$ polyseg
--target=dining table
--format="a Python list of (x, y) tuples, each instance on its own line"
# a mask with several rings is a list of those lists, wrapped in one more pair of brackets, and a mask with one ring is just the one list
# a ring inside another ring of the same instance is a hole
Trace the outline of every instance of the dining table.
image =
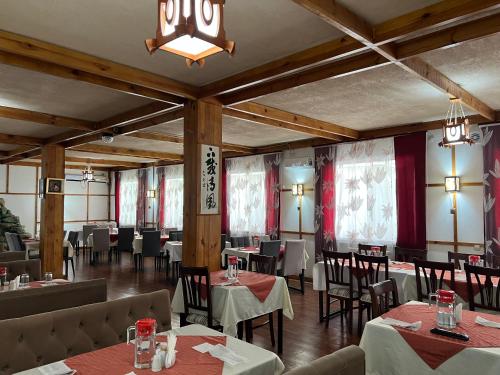
[[(360, 343), (360, 347), (365, 351), (366, 375), (397, 375), (401, 374), (412, 375), (469, 375), (473, 374), (490, 375), (500, 375), (500, 329), (481, 325), (475, 321), (479, 317), (500, 324), (500, 316), (486, 313), (462, 310), (462, 319), (452, 331), (469, 335), (469, 342), (434, 334), (429, 331), (436, 326), (436, 309), (425, 303), (412, 301), (393, 309), (380, 317), (366, 323)], [(407, 323), (421, 323), (413, 329), (395, 326), (388, 318)]]
[[(27, 240), (23, 240), (26, 250), (25, 251), (25, 259), (28, 260), (32, 257), (37, 257), (39, 256), (40, 246), (40, 240), (36, 239), (25, 239)], [(74, 249), (70, 242), (68, 240), (64, 240), (63, 243), (63, 247), (69, 248), (68, 249), (68, 257), (72, 257), (74, 254)]]
[(10, 283), (6, 283), (4, 286), (0, 286), (0, 293), (12, 291), (17, 290), (15, 291), (24, 290), (35, 289), (45, 287), (52, 287), (60, 285), (65, 285), (69, 283), (71, 283), (71, 281), (63, 279), (55, 279), (50, 282), (44, 281), (30, 281), (27, 286), (22, 287), (18, 287), (14, 289), (10, 286)]
[[(284, 365), (278, 356), (274, 353), (230, 336), (200, 325), (195, 324), (170, 330), (177, 336), (176, 355), (176, 361), (173, 367), (168, 370), (164, 369), (157, 374), (183, 375), (187, 374), (194, 375), (278, 375), (283, 373)], [(133, 345), (124, 343), (71, 357), (61, 362), (79, 374), (89, 375), (106, 374), (153, 374), (152, 369), (144, 369), (138, 370), (134, 368)], [(230, 364), (211, 356), (211, 354), (198, 352), (192, 347), (206, 343), (223, 345), (240, 357), (238, 364)], [(45, 369), (51, 365), (47, 365), (17, 373), (21, 375), (46, 375)], [(168, 332), (157, 333), (157, 341), (165, 341), (165, 336)]]
[[(235, 338), (238, 324), (277, 311), (278, 319), (278, 354), (283, 351), (283, 316), (293, 321), (294, 315), (287, 284), (284, 278), (276, 276), (247, 271), (239, 271), (238, 281), (228, 285), (228, 280), (224, 270), (210, 273), (212, 312), (213, 318), (217, 320), (223, 328), (223, 332)], [(182, 279), (179, 279), (171, 304), (173, 313), (185, 314), (182, 283)]]
[[(142, 254), (143, 248), (143, 236), (139, 235), (135, 235), (133, 242), (133, 254)], [(164, 235), (160, 237), (160, 251), (163, 255), (167, 251), (166, 244), (167, 243), (169, 238), (168, 235)]]

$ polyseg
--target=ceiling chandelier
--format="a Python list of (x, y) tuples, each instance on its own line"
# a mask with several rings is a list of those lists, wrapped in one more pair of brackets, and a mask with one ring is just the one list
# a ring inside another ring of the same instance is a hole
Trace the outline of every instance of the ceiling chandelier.
[(82, 181), (83, 183), (94, 182), (95, 180), (94, 172), (89, 164), (86, 169), (82, 170)]
[(223, 9), (225, 0), (158, 0), (158, 22), (156, 34), (156, 39), (149, 39), (145, 40), (146, 47), (150, 54), (159, 49), (185, 57), (187, 65), (191, 66), (194, 62), (203, 67), (205, 57), (224, 51), (233, 56), (235, 49), (235, 42), (226, 40), (223, 19)]
[(474, 142), (470, 137), (470, 127), (469, 122), (465, 115), (460, 99), (456, 98), (450, 98), (450, 106), (446, 115), (445, 122), (443, 129), (443, 139), (438, 145), (442, 147), (450, 147), (462, 144), (473, 144)]

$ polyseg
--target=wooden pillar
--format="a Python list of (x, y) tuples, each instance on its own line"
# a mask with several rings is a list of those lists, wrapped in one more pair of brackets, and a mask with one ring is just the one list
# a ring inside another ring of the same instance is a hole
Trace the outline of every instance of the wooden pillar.
[[(182, 262), (183, 266), (208, 266), (210, 271), (220, 270), (221, 249), (220, 245), (221, 237), (221, 220), (220, 201), (221, 173), (222, 115), (222, 106), (215, 103), (197, 100), (199, 101), (187, 101), (185, 105), (184, 128), (184, 211), (183, 234), (183, 247)], [(218, 197), (218, 209), (215, 214), (201, 214), (202, 198), (201, 194), (202, 184), (202, 158), (207, 155), (202, 155), (202, 145), (209, 145), (218, 147), (217, 182), (215, 192)]]
[[(52, 272), (55, 278), (61, 278), (63, 274), (63, 241), (64, 219), (64, 195), (58, 194), (46, 194), (45, 198), (41, 199), (41, 215), (40, 238), (40, 256), (42, 264), (42, 272)], [(51, 144), (42, 147), (42, 159), (41, 178), (52, 178), (65, 179), (65, 150), (63, 146), (59, 145)]]

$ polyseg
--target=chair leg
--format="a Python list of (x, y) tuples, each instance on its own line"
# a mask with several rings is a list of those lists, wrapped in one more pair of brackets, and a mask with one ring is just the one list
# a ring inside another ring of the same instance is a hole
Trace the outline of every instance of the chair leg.
[(74, 261), (73, 257), (69, 260), (71, 261), (71, 265), (73, 274), (74, 279), (75, 277), (75, 272)]
[(273, 313), (269, 313), (268, 315), (269, 323), (270, 333), (271, 341), (273, 348), (275, 345), (275, 341), (274, 326), (273, 317)]
[(299, 274), (301, 288), (301, 292), (304, 296), (305, 288), (304, 275), (304, 271), (303, 269), (300, 275)]
[(327, 293), (326, 315), (326, 325), (327, 329), (329, 327), (330, 315), (330, 296)]
[(352, 333), (353, 327), (353, 301), (351, 300), (347, 301), (346, 300), (346, 304), (348, 304), (349, 316), (349, 325), (348, 329), (349, 333)]
[(68, 259), (66, 259), (64, 260), (65, 266), (65, 275), (66, 279), (67, 279), (69, 275), (68, 274)]
[(364, 307), (362, 303), (360, 302), (359, 301), (358, 314), (358, 335), (361, 336), (362, 327), (363, 313)]

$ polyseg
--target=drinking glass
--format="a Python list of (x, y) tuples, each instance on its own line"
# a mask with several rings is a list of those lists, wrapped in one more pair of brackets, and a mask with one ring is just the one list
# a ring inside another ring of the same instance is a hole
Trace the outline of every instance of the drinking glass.
[(7, 273), (7, 267), (0, 267), (0, 282), (2, 287), (3, 287), (6, 281)]
[(45, 272), (44, 279), (46, 283), (51, 283), (53, 280), (53, 276), (52, 272)]
[(28, 286), (29, 282), (29, 275), (27, 273), (23, 273), (20, 277), (19, 286), (20, 288), (24, 288)]

